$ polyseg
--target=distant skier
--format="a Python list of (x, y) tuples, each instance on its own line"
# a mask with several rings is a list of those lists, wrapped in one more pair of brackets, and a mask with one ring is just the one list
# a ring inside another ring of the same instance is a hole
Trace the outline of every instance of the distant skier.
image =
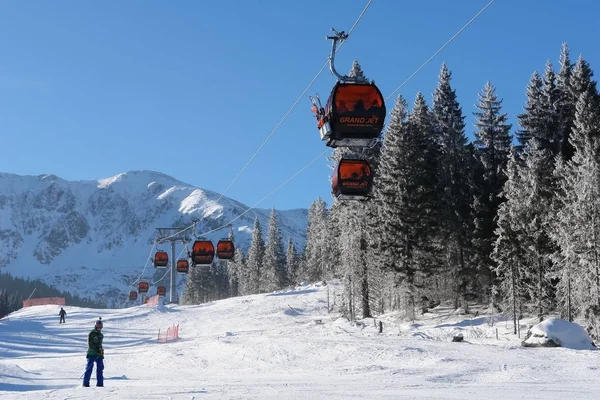
[(96, 321), (94, 329), (88, 334), (88, 349), (86, 357), (87, 359), (87, 363), (83, 381), (83, 387), (90, 387), (90, 378), (93, 370), (94, 362), (96, 362), (96, 375), (97, 387), (103, 387), (103, 372), (104, 366), (103, 362), (104, 356), (104, 352), (102, 343), (103, 341), (103, 335), (101, 331), (103, 327), (103, 323), (100, 316), (100, 320)]
[(61, 323), (65, 323), (65, 318), (67, 314), (65, 310), (64, 310), (62, 306), (59, 313), (60, 319), (59, 324)]

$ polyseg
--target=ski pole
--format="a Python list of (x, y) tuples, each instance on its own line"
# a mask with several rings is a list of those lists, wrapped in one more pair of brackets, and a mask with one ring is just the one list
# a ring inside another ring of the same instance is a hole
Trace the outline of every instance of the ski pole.
[[(86, 366), (86, 371), (84, 371), (84, 372), (80, 377), (79, 379), (82, 379), (85, 374), (85, 373), (87, 370), (87, 363)], [(93, 363), (96, 362), (97, 358), (101, 355), (100, 354), (97, 356), (96, 357), (92, 363), (92, 367), (93, 367)]]

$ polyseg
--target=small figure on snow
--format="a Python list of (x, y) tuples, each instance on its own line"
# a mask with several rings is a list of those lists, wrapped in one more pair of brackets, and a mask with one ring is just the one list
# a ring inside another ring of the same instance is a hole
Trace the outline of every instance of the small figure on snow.
[(83, 387), (90, 387), (90, 379), (94, 365), (94, 361), (96, 364), (96, 375), (97, 387), (103, 387), (103, 372), (104, 366), (103, 362), (104, 356), (104, 352), (102, 344), (103, 338), (101, 331), (103, 327), (103, 323), (100, 316), (100, 319), (96, 321), (94, 329), (88, 334), (88, 349), (86, 357), (87, 359), (87, 363), (83, 381)]
[(59, 313), (60, 321), (59, 319), (59, 324), (61, 323), (65, 323), (65, 318), (67, 314), (65, 310), (64, 310), (62, 306)]

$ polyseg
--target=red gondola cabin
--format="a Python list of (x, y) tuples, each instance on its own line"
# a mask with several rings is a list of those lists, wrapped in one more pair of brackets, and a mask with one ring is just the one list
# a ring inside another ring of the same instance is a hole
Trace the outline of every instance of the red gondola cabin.
[(169, 262), (168, 253), (164, 251), (159, 251), (155, 253), (154, 262), (154, 267), (159, 268), (165, 268), (167, 267)]
[(138, 295), (137, 291), (130, 291), (129, 298), (130, 301), (134, 301), (136, 300)]
[(367, 161), (363, 160), (347, 159), (341, 159), (334, 172), (332, 179), (332, 191), (335, 197), (339, 199), (355, 199), (359, 200), (366, 199), (371, 192), (373, 179), (371, 169)]
[(189, 269), (189, 263), (187, 259), (179, 259), (177, 262), (176, 268), (178, 273), (188, 273)]
[(327, 146), (334, 147), (371, 147), (379, 136), (383, 128), (386, 114), (384, 99), (379, 89), (373, 83), (351, 83), (339, 82), (334, 86), (323, 112), (323, 118), (318, 119), (318, 127), (320, 131), (322, 140), (327, 141)]
[(212, 264), (214, 257), (215, 251), (214, 246), (211, 241), (201, 241), (199, 240), (194, 242), (192, 249), (191, 255), (192, 265), (208, 265)]
[(224, 260), (230, 260), (234, 258), (235, 248), (233, 241), (227, 240), (220, 240), (217, 245), (217, 250), (216, 250), (218, 258)]
[(147, 293), (149, 289), (149, 285), (148, 282), (139, 282), (138, 288), (138, 292), (141, 294), (143, 294)]
[(166, 287), (164, 286), (158, 286), (157, 289), (157, 295), (160, 297), (165, 297), (166, 295)]

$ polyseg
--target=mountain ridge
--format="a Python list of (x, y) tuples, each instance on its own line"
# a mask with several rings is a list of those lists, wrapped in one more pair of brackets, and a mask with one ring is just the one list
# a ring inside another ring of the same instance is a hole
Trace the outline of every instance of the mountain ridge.
[[(191, 226), (194, 221), (199, 221), (196, 234), (215, 241), (227, 236), (229, 228), (233, 229), (236, 246), (245, 250), (249, 246), (255, 217), (258, 217), (265, 235), (270, 209), (252, 209), (240, 202), (214, 192), (187, 184), (161, 172), (135, 169), (106, 178), (76, 181), (68, 181), (53, 174), (21, 175), (0, 172), (0, 255), (0, 271), (19, 277), (38, 278), (58, 288), (83, 297), (94, 296), (107, 296), (109, 305), (119, 303), (132, 288), (130, 284), (140, 274), (147, 274), (148, 254), (154, 242), (155, 228)], [(291, 237), (298, 249), (304, 246), (308, 209), (276, 210), (283, 239)], [(178, 245), (177, 252), (183, 254), (183, 245)], [(178, 277), (179, 288), (184, 278)]]

